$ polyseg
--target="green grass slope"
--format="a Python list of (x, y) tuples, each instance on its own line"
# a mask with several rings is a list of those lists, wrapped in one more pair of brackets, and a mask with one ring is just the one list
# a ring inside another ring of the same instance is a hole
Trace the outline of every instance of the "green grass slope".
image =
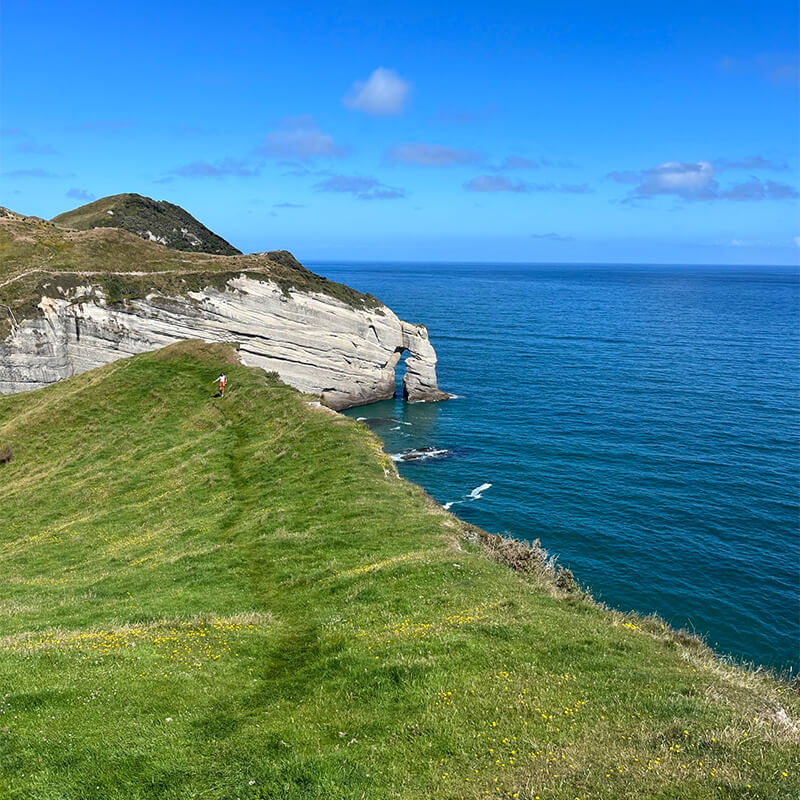
[(157, 201), (132, 192), (105, 197), (56, 216), (51, 220), (61, 226), (82, 230), (100, 227), (110, 227), (123, 229), (147, 239), (152, 236), (169, 248), (189, 252), (203, 252), (224, 255), (242, 254), (239, 250), (209, 229), (181, 207), (166, 201)]
[[(308, 406), (303, 396), (259, 371), (239, 366), (231, 349), (192, 342), (122, 361), (36, 392), (0, 399), (0, 798), (44, 800), (426, 798), (515, 798), (551, 800), (642, 798), (795, 798), (799, 796), (797, 698), (788, 685), (720, 663), (702, 646), (651, 621), (604, 611), (579, 594), (560, 591), (543, 573), (518, 574), (469, 541), (471, 530), (397, 475), (375, 437), (359, 423)], [(211, 398), (220, 367), (230, 376), (225, 399)]]

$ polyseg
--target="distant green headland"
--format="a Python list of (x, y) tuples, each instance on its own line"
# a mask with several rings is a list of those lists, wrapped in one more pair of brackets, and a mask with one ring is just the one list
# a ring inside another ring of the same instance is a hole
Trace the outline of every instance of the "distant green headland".
[(157, 201), (137, 194), (127, 193), (102, 198), (73, 210), (58, 215), (51, 220), (59, 226), (80, 230), (86, 230), (103, 227), (111, 227), (126, 230), (148, 241), (156, 242), (180, 251), (201, 252), (223, 255), (241, 255), (241, 251), (210, 230), (181, 207), (166, 201)]

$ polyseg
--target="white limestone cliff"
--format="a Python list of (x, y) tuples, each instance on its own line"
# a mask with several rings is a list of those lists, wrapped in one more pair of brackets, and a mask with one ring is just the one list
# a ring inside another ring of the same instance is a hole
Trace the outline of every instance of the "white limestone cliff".
[(173, 298), (155, 294), (120, 304), (110, 303), (99, 286), (93, 285), (59, 290), (57, 277), (53, 277), (54, 296), (40, 298), (40, 316), (15, 321), (10, 334), (0, 345), (0, 393), (7, 394), (38, 388), (126, 356), (160, 348), (184, 339), (238, 343), (241, 362), (277, 373), (283, 381), (306, 393), (319, 396), (322, 403), (336, 410), (392, 397), (395, 392), (395, 369), (403, 353), (407, 351), (404, 396), (411, 401), (435, 401), (450, 397), (437, 387), (436, 355), (424, 326), (403, 322), (386, 306), (360, 310), (328, 295), (314, 292), (282, 291), (278, 284), (241, 275), (229, 281), (224, 289), (209, 288)]

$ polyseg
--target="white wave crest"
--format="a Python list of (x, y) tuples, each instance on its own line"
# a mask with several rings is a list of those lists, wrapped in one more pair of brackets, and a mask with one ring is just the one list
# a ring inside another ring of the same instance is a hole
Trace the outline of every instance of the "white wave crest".
[(475, 488), (469, 493), (468, 497), (473, 500), (481, 499), (483, 492), (492, 487), (493, 484), (489, 483), (484, 483), (479, 486)]

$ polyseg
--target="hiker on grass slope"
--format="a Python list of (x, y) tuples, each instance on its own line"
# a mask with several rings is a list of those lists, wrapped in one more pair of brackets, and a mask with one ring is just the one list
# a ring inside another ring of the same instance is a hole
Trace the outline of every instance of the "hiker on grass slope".
[(217, 379), (219, 387), (219, 396), (224, 398), (224, 393), (227, 382), (227, 378), (224, 372), (221, 372), (218, 379)]

